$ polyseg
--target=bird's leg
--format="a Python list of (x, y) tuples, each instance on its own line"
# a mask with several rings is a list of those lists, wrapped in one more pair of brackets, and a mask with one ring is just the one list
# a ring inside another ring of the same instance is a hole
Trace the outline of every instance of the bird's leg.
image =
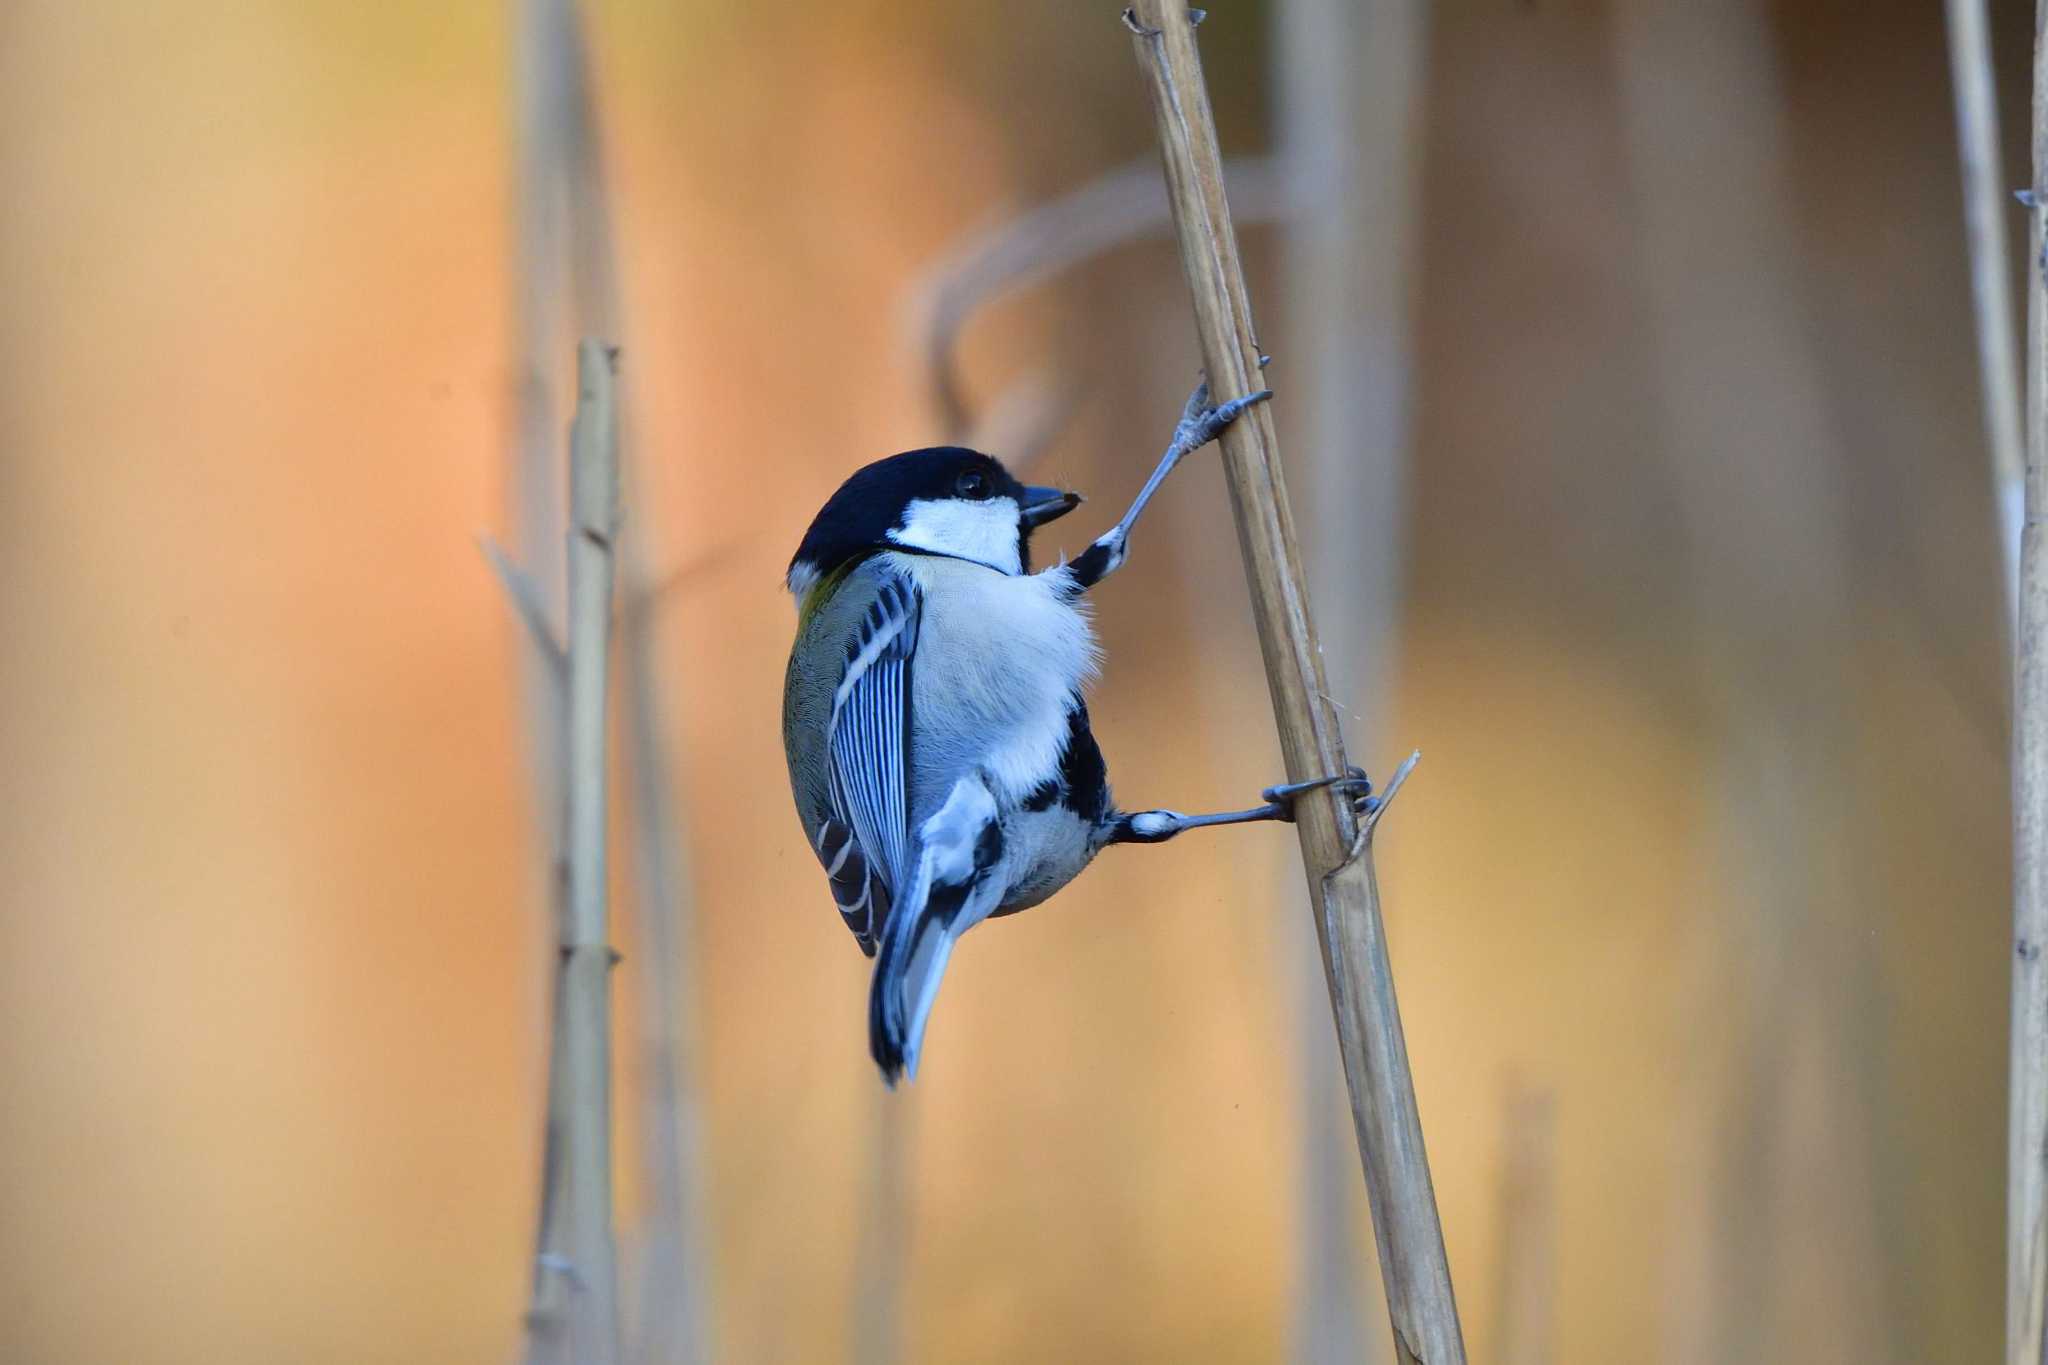
[(1123, 518), (1070, 564), (1079, 591), (1087, 590), (1119, 568), (1126, 558), (1128, 537), (1143, 510), (1164, 481), (1182, 459), (1217, 438), (1246, 408), (1272, 397), (1269, 389), (1218, 405), (1210, 403), (1207, 381), (1200, 382), (1188, 399), (1167, 450)]
[(1191, 828), (1275, 820), (1292, 822), (1295, 802), (1309, 792), (1324, 788), (1338, 788), (1346, 793), (1361, 818), (1375, 811), (1379, 799), (1372, 795), (1371, 783), (1362, 769), (1353, 766), (1346, 774), (1269, 787), (1261, 793), (1264, 805), (1237, 811), (1192, 815), (1169, 810), (1156, 810), (1121, 814), (1113, 821), (1107, 843), (1159, 843)]

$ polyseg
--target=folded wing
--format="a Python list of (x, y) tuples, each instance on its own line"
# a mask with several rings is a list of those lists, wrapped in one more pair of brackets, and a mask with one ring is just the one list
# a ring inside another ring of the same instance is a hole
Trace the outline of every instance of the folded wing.
[(897, 574), (882, 582), (848, 645), (828, 724), (831, 814), (816, 834), (816, 848), (843, 917), (867, 954), (874, 955), (895, 895), (909, 882), (908, 777), (912, 737), (909, 714), (913, 663), (922, 611), (920, 591), (909, 578)]

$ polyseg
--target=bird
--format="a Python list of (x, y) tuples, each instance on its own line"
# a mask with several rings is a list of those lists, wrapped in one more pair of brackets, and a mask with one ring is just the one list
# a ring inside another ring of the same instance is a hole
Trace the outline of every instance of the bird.
[(1087, 594), (1126, 562), (1133, 527), (1169, 473), (1272, 391), (1213, 404), (1205, 381), (1188, 398), (1165, 452), (1123, 517), (1073, 558), (1033, 572), (1031, 535), (1083, 503), (1078, 492), (1021, 483), (997, 458), (957, 445), (911, 450), (870, 463), (847, 478), (816, 515), (791, 560), (784, 582), (797, 608), (797, 627), (785, 678), (783, 730), (795, 807), (844, 923), (873, 964), (869, 995), (869, 1046), (887, 1084), (915, 1075), (931, 1011), (953, 947), (975, 924), (1041, 904), (1112, 844), (1160, 844), (1191, 828), (1293, 818), (1293, 803), (1307, 791), (1337, 785), (1364, 810), (1373, 804), (1370, 784), (1360, 770), (1266, 788), (1256, 807), (1206, 814), (1118, 808), (1084, 698), (1100, 662)]

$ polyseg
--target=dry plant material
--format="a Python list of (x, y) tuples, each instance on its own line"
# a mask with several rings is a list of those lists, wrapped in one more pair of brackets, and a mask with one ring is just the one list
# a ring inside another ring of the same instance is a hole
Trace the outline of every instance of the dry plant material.
[(2009, 208), (2002, 181), (1995, 75), (1991, 59), (1986, 0), (1947, 0), (1947, 21), (1982, 396), (2008, 611), (2017, 609), (2019, 536), (2024, 496), (2024, 444), (2015, 332), (2010, 292), (2008, 241), (2004, 217)]
[[(630, 1356), (643, 1365), (689, 1365), (706, 1357), (707, 1261), (696, 1175), (701, 1138), (692, 1083), (695, 1036), (684, 1001), (693, 975), (685, 830), (667, 760), (664, 688), (655, 656), (659, 606), (674, 587), (716, 561), (704, 556), (664, 575), (653, 574), (656, 518), (644, 510), (616, 546), (627, 838), (636, 874), (627, 912), (638, 919), (641, 1014), (638, 1032), (643, 1209), (634, 1241), (625, 1250), (620, 1296), (635, 1307)], [(528, 565), (555, 561), (561, 543), (555, 435), (549, 420), (549, 376), (565, 314), (584, 332), (612, 339), (624, 334), (614, 226), (583, 15), (575, 0), (522, 0), (518, 8), (521, 177), (518, 226), (522, 441), (521, 526), (540, 542), (528, 549)], [(570, 1288), (558, 1189), (566, 1170), (556, 1148), (569, 1119), (560, 1078), (564, 1040), (559, 999), (550, 1054), (549, 1138), (543, 1165), (539, 1249), (529, 1360), (560, 1359), (565, 1344), (545, 1336)], [(550, 684), (541, 747), (559, 763), (567, 660), (552, 631), (545, 593), (503, 551), (486, 541), (485, 552), (532, 636)], [(624, 450), (627, 404), (623, 390), (611, 394), (615, 442)], [(560, 801), (547, 802), (554, 861), (560, 865)], [(619, 482), (631, 483), (623, 453)], [(559, 792), (558, 773), (544, 786)]]
[(2015, 875), (2009, 1119), (2007, 1365), (2041, 1365), (2048, 1347), (2044, 1332), (2044, 1299), (2048, 1299), (2048, 1056), (2048, 974), (2041, 957), (2048, 940), (2048, 563), (2044, 563), (2040, 520), (2048, 510), (2048, 340), (2048, 284), (2041, 265), (2048, 246), (2048, 174), (2048, 46), (2036, 42), (2031, 153), (2033, 187), (2028, 278), (2027, 443), (2014, 698), (2013, 806)]
[[(628, 911), (637, 918), (642, 1150), (643, 1211), (637, 1242), (637, 1295), (629, 1356), (639, 1365), (689, 1365), (706, 1357), (707, 1256), (696, 1178), (701, 1140), (694, 1087), (696, 1035), (685, 1008), (685, 983), (695, 980), (685, 832), (668, 760), (664, 688), (656, 658), (657, 609), (666, 590), (705, 563), (701, 560), (656, 578), (658, 509), (636, 501), (639, 513), (617, 541), (623, 742), (620, 753), (627, 780), (627, 835), (636, 874)], [(581, 8), (571, 0), (552, 0), (567, 206), (570, 290), (579, 324), (605, 338), (625, 333), (609, 179), (598, 129), (589, 47)], [(621, 453), (619, 482), (630, 486), (635, 466)], [(617, 425), (626, 428), (629, 406), (616, 395)]]
[[(1413, 762), (1412, 757), (1390, 782), (1379, 810), (1359, 823), (1335, 794), (1306, 799), (1297, 808), (1297, 825), (1378, 1243), (1398, 1361), (1430, 1365), (1462, 1365), (1465, 1355), (1391, 975), (1372, 855), (1373, 829)], [(1166, 0), (1145, 0), (1124, 13), (1156, 115), (1169, 195), (1210, 386), (1218, 402), (1255, 392), (1260, 362), (1190, 10)], [(1225, 430), (1220, 442), (1288, 778), (1302, 781), (1348, 768), (1336, 714), (1330, 706), (1269, 405), (1258, 405)]]
[(578, 348), (579, 399), (571, 436), (568, 630), (566, 648), (565, 853), (549, 1085), (547, 1151), (541, 1243), (528, 1322), (530, 1359), (610, 1365), (620, 1359), (612, 1189), (610, 1011), (613, 952), (609, 942), (607, 886), (607, 701), (618, 490), (613, 352), (599, 342), (585, 341)]

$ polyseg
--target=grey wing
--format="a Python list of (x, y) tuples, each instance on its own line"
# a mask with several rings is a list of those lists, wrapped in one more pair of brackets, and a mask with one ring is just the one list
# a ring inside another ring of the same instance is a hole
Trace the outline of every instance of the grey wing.
[(921, 593), (909, 578), (894, 574), (882, 582), (850, 641), (833, 699), (827, 733), (830, 779), (828, 797), (832, 814), (818, 833), (816, 849), (832, 881), (835, 900), (866, 953), (873, 954), (895, 893), (908, 884), (910, 840), (908, 826), (911, 674), (921, 617)]
[(835, 904), (866, 956), (874, 957), (891, 907), (891, 893), (878, 872), (861, 851), (854, 831), (837, 816), (826, 816), (820, 823), (814, 837), (814, 850), (826, 871)]

